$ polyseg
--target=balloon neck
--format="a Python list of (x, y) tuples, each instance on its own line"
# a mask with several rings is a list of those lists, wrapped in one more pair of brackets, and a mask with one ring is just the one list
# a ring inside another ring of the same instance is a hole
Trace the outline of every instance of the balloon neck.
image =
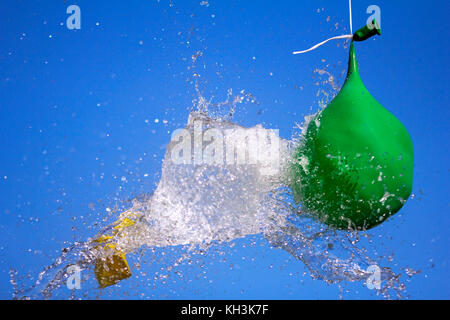
[(347, 80), (351, 77), (360, 77), (358, 68), (356, 56), (354, 46), (354, 44), (352, 40), (350, 47), (349, 59), (348, 66), (348, 70), (346, 80)]
[(354, 42), (358, 42), (366, 40), (376, 35), (381, 35), (381, 29), (377, 21), (374, 18), (372, 21), (361, 28), (354, 33), (350, 47), (348, 71), (346, 81), (351, 77), (355, 77), (360, 78), (354, 46)]

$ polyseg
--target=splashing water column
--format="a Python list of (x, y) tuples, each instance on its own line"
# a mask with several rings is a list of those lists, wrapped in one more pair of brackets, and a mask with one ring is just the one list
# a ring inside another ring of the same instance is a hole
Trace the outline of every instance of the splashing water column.
[(375, 227), (400, 210), (412, 192), (413, 172), (413, 144), (407, 130), (402, 123), (378, 102), (366, 89), (359, 74), (353, 41), (362, 41), (376, 34), (382, 34), (375, 20), (371, 26), (366, 26), (356, 31), (351, 42), (347, 77), (341, 90), (328, 106), (318, 113), (307, 126), (303, 141), (294, 152), (293, 162), (290, 168), (289, 183), (293, 191), (295, 201), (302, 204), (304, 209), (314, 214), (321, 221), (335, 228), (366, 230)]

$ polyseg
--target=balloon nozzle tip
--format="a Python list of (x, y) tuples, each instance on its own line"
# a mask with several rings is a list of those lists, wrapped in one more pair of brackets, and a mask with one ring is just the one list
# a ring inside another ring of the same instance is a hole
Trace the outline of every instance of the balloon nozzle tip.
[(372, 21), (361, 28), (354, 33), (353, 38), (354, 41), (363, 41), (375, 35), (381, 35), (381, 28), (376, 19), (373, 19)]

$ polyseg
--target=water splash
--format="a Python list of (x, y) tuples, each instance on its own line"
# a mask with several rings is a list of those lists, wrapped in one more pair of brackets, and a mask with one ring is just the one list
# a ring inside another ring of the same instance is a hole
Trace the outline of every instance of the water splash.
[[(183, 246), (187, 249), (170, 268), (175, 268), (197, 250), (208, 250), (216, 244), (233, 243), (236, 239), (262, 234), (273, 248), (281, 248), (306, 265), (314, 278), (330, 283), (355, 282), (365, 282), (371, 275), (367, 267), (378, 264), (358, 244), (360, 235), (356, 233), (336, 231), (325, 227), (295, 205), (291, 199), (290, 191), (283, 185), (283, 172), (286, 162), (280, 161), (278, 174), (267, 174), (260, 163), (250, 164), (173, 164), (173, 153), (178, 141), (171, 141), (167, 148), (163, 163), (161, 179), (153, 194), (134, 199), (131, 207), (127, 212), (137, 218), (137, 223), (124, 229), (125, 236), (117, 235), (115, 241), (123, 252), (135, 252), (143, 246), (150, 248)], [(76, 243), (64, 250), (62, 255), (51, 265), (43, 270), (33, 286), (24, 290), (16, 289), (15, 298), (51, 298), (53, 292), (63, 285), (69, 276), (67, 272), (68, 267), (75, 264), (82, 270), (88, 270), (103, 253), (95, 249), (92, 243), (88, 241), (84, 243)], [(196, 123), (202, 122), (202, 134), (212, 129), (222, 132), (238, 132), (237, 152), (248, 147), (247, 138), (257, 132), (269, 133), (260, 125), (250, 128), (244, 128), (227, 120), (211, 118), (204, 108), (190, 114), (185, 130), (190, 134), (195, 135)], [(380, 291), (387, 298), (393, 290), (399, 298), (403, 287), (398, 278), (389, 268), (381, 268), (381, 279), (385, 285)], [(289, 160), (290, 143), (276, 136), (281, 159)], [(208, 144), (202, 144), (202, 151), (206, 148)]]
[[(154, 192), (135, 198), (126, 213), (138, 222), (116, 235), (114, 241), (120, 250), (130, 253), (136, 253), (142, 248), (153, 250), (173, 248), (176, 257), (171, 260), (166, 256), (158, 260), (152, 258), (151, 264), (164, 265), (167, 272), (174, 271), (185, 262), (189, 263), (199, 255), (212, 250), (219, 245), (235, 246), (238, 239), (247, 239), (256, 235), (263, 236), (271, 248), (281, 248), (305, 265), (313, 278), (340, 286), (350, 282), (365, 282), (371, 277), (370, 266), (381, 264), (379, 260), (371, 255), (369, 236), (365, 233), (337, 231), (329, 228), (318, 222), (300, 207), (294, 204), (290, 191), (283, 182), (284, 169), (289, 163), (291, 148), (303, 142), (302, 131), (314, 116), (306, 116), (299, 135), (288, 141), (282, 139), (260, 125), (250, 128), (244, 128), (231, 121), (238, 105), (247, 102), (255, 103), (255, 98), (249, 92), (241, 91), (236, 95), (229, 88), (225, 102), (214, 103), (201, 92), (198, 81), (200, 77), (195, 66), (204, 53), (197, 51), (191, 58), (192, 83), (196, 93), (185, 129), (189, 135), (195, 136), (196, 123), (201, 123), (201, 135), (212, 129), (222, 133), (233, 132), (237, 142), (235, 153), (244, 152), (248, 161), (249, 136), (256, 135), (270, 136), (278, 147), (279, 156), (278, 169), (267, 174), (267, 163), (226, 164), (226, 150), (218, 164), (174, 164), (173, 157), (176, 141), (171, 141), (167, 147), (162, 167), (160, 180)], [(91, 273), (95, 260), (106, 254), (89, 241), (76, 243), (65, 249), (57, 260), (41, 272), (32, 286), (24, 286), (14, 271), (10, 273), (16, 299), (51, 299), (69, 278), (68, 268), (74, 265)], [(338, 91), (335, 76), (325, 68), (315, 68), (314, 73), (319, 76), (317, 97), (319, 106), (322, 110)], [(388, 268), (380, 266), (382, 286), (377, 292), (386, 298), (401, 298), (405, 286), (400, 281), (400, 276)], [(166, 274), (156, 271), (154, 275), (143, 275), (150, 278), (167, 278)], [(200, 144), (204, 152), (213, 141)], [(111, 231), (111, 227), (102, 230), (101, 235)]]

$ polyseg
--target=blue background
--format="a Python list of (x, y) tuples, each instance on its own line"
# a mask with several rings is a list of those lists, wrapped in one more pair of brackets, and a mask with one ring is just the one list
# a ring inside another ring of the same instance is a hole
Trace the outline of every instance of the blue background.
[[(10, 283), (9, 269), (34, 276), (58, 256), (62, 247), (76, 240), (85, 240), (115, 218), (104, 210), (115, 205), (128, 206), (124, 201), (142, 193), (153, 191), (160, 174), (161, 161), (172, 131), (184, 126), (195, 96), (190, 57), (200, 49), (203, 53), (194, 70), (201, 75), (199, 83), (204, 95), (222, 102), (229, 87), (236, 93), (243, 89), (256, 97), (258, 104), (242, 105), (233, 120), (245, 126), (261, 123), (266, 127), (280, 129), (280, 135), (288, 139), (296, 134), (295, 123), (318, 108), (316, 67), (333, 71), (341, 86), (348, 53), (343, 48), (344, 41), (334, 42), (306, 55), (294, 56), (291, 51), (305, 49), (326, 38), (348, 32), (348, 4), (346, 0), (300, 1), (209, 1), (209, 6), (200, 5), (200, 1), (49, 1), (0, 1), (0, 298), (12, 298), (13, 287)], [(449, 298), (450, 288), (449, 271), (448, 132), (449, 26), (447, 18), (449, 1), (362, 1), (353, 2), (353, 29), (363, 26), (367, 18), (366, 8), (374, 3), (381, 7), (383, 36), (356, 45), (362, 78), (373, 95), (406, 125), (413, 139), (415, 150), (414, 198), (408, 202), (400, 213), (372, 232), (379, 241), (376, 255), (395, 255), (394, 264), (422, 271), (410, 279), (403, 273), (410, 298)], [(254, 236), (237, 242), (234, 248), (223, 247), (215, 249), (225, 251), (226, 262), (219, 262), (221, 256), (211, 253), (192, 265), (181, 266), (185, 277), (171, 276), (167, 279), (149, 280), (160, 267), (155, 261), (160, 252), (153, 253), (142, 268), (149, 276), (137, 274), (120, 285), (102, 292), (91, 289), (102, 298), (265, 298), (269, 299), (338, 298), (340, 293), (347, 299), (380, 298), (361, 284), (350, 284), (342, 288), (311, 279), (305, 266), (285, 252), (270, 248), (262, 237)], [(81, 30), (68, 30), (66, 9), (72, 3), (81, 7)], [(136, 254), (130, 257), (131, 264), (139, 262)]]

